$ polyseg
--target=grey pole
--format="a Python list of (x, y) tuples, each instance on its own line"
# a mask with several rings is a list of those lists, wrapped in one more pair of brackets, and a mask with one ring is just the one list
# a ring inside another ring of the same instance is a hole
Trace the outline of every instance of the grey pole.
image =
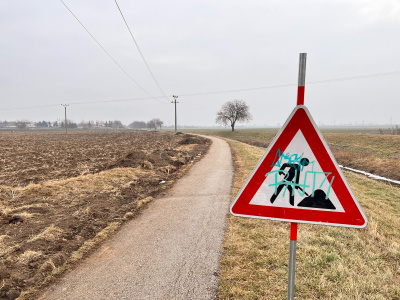
[[(287, 300), (294, 300), (295, 282), (295, 271), (296, 259), (297, 237), (297, 223), (292, 222), (290, 228), (290, 247), (289, 260), (288, 289), (288, 293)], [(307, 54), (305, 53), (300, 53), (299, 64), (298, 92), (297, 101), (297, 105), (304, 105), (305, 83), (306, 68), (306, 64)]]
[(287, 299), (289, 300), (293, 300), (294, 299), (295, 281), (295, 273), (296, 257), (296, 253), (297, 241), (295, 240), (290, 240), (290, 244), (289, 263), (289, 267), (288, 286), (288, 295)]
[(298, 86), (305, 86), (306, 67), (307, 54), (308, 53), (300, 53), (299, 64), (299, 73), (298, 82)]
[(306, 66), (307, 53), (300, 53), (299, 64), (299, 71), (298, 86), (297, 105), (304, 105), (305, 86)]
[(60, 104), (64, 107), (65, 111), (65, 120), (64, 124), (66, 133), (67, 135), (67, 116), (66, 109), (67, 111), (67, 106), (69, 106), (69, 104)]
[(179, 97), (175, 95), (173, 95), (174, 101), (170, 102), (173, 103), (175, 103), (175, 132), (177, 132), (177, 109), (176, 104), (180, 102), (178, 102), (175, 100)]

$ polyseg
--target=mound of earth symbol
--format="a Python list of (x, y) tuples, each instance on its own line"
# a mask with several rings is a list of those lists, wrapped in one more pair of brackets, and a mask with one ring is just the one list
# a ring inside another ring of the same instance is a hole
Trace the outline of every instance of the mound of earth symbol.
[(323, 209), (331, 209), (335, 210), (336, 209), (332, 202), (328, 199), (330, 198), (326, 199), (326, 193), (322, 190), (319, 189), (314, 191), (314, 196), (309, 196), (303, 199), (298, 205), (300, 207), (318, 208)]

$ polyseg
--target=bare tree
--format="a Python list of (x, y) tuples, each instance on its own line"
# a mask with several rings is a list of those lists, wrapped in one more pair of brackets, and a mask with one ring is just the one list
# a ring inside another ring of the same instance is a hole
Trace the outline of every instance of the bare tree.
[(31, 122), (27, 120), (19, 120), (15, 122), (17, 128), (23, 130), (23, 129), (27, 129), (28, 128), (28, 124)]
[(238, 122), (247, 122), (251, 120), (252, 116), (249, 111), (249, 107), (244, 100), (234, 100), (226, 102), (222, 107), (217, 113), (216, 123), (225, 125), (230, 125), (233, 133), (235, 125)]
[(159, 120), (161, 119), (155, 118), (151, 120), (147, 123), (147, 124), (149, 128), (154, 128), (156, 131), (158, 126), (159, 128), (160, 126), (160, 130), (162, 125), (163, 125), (163, 121)]
[(121, 121), (117, 120), (113, 120), (115, 121), (112, 121), (111, 127), (115, 129), (119, 129), (124, 128), (124, 126)]
[(156, 119), (157, 126), (158, 126), (161, 131), (161, 128), (164, 123), (164, 122), (159, 119)]
[(155, 119), (153, 119), (147, 122), (147, 127), (150, 128), (154, 128), (155, 131), (157, 128), (157, 126), (155, 122)]
[(147, 127), (147, 126), (146, 122), (142, 121), (135, 121), (131, 123), (127, 126), (130, 128), (137, 129), (142, 129)]

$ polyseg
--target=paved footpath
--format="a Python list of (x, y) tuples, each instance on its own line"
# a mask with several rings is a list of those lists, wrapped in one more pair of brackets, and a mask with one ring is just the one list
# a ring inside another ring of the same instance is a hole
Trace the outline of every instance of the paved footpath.
[(194, 165), (184, 177), (180, 179), (166, 195), (153, 201), (141, 215), (125, 224), (122, 229), (98, 250), (75, 269), (67, 274), (60, 282), (47, 289), (39, 299), (166, 299), (214, 299), (217, 293), (219, 262), (222, 252), (221, 244), (223, 240), (230, 198), (233, 170), (230, 148), (226, 142), (212, 137), (213, 142), (206, 156)]

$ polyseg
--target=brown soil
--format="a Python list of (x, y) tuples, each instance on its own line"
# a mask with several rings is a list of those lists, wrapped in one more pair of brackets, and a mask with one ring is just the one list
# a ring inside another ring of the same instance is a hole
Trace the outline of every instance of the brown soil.
[[(126, 220), (135, 216), (145, 204), (158, 194), (170, 187), (173, 182), (184, 174), (191, 162), (199, 159), (196, 155), (207, 151), (210, 141), (199, 137), (182, 134), (134, 131), (120, 132), (75, 132), (66, 136), (56, 132), (44, 133), (29, 133), (13, 132), (0, 133), (0, 143), (2, 148), (0, 154), (1, 167), (0, 180), (0, 230), (0, 299), (15, 299), (22, 292), (39, 287), (72, 266), (74, 262), (91, 249), (96, 243)], [(16, 215), (25, 219), (23, 223), (9, 224), (9, 219)]]

